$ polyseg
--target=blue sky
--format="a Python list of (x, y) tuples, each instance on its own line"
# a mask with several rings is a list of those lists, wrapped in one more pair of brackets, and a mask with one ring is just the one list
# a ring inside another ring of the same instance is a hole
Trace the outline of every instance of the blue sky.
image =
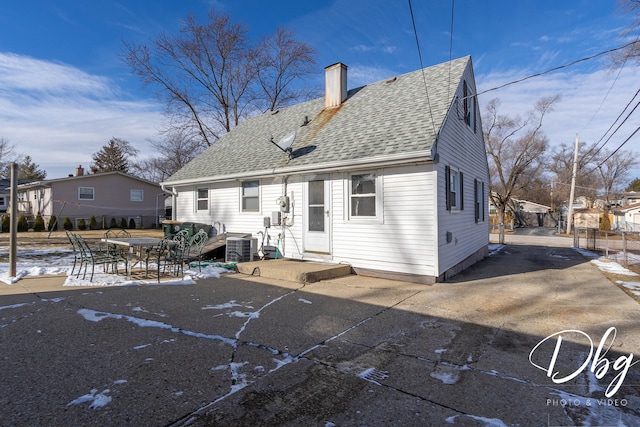
[[(317, 78), (312, 82), (321, 87), (324, 67), (339, 61), (349, 65), (348, 87), (352, 88), (421, 68), (407, 0), (327, 0), (323, 1), (207, 0), (99, 0), (28, 0), (5, 3), (0, 11), (0, 136), (10, 141), (20, 153), (29, 155), (52, 179), (68, 175), (77, 165), (89, 166), (93, 155), (114, 136), (129, 141), (145, 155), (149, 154), (148, 138), (155, 138), (162, 121), (163, 107), (119, 59), (123, 40), (135, 43), (148, 42), (160, 32), (177, 33), (181, 21), (190, 11), (205, 19), (211, 6), (246, 24), (252, 37), (259, 38), (283, 25), (295, 31), (297, 39), (311, 44), (317, 51)], [(424, 67), (469, 54), (473, 58), (476, 80), (480, 91), (625, 44), (619, 35), (632, 18), (621, 13), (614, 0), (483, 0), (454, 0), (452, 33), (452, 0), (411, 0)], [(628, 64), (619, 72), (609, 70), (601, 57), (511, 86), (480, 95), (480, 109), (492, 98), (500, 97), (505, 114), (525, 114), (541, 96), (562, 95), (562, 100), (543, 126), (552, 144), (572, 144), (577, 132), (583, 141), (594, 142), (600, 139), (638, 89), (640, 74), (638, 64)], [(613, 150), (638, 126), (637, 115), (606, 146)], [(630, 140), (624, 148), (640, 151), (638, 138)]]

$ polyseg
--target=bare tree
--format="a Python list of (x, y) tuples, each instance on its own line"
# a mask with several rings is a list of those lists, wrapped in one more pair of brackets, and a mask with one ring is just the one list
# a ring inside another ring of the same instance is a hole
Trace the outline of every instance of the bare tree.
[(548, 142), (547, 138), (541, 130), (544, 117), (548, 112), (552, 111), (553, 105), (561, 98), (558, 96), (541, 98), (526, 118), (514, 117), (499, 114), (498, 110), (500, 102), (497, 98), (488, 102), (483, 118), (485, 142), (487, 149), (490, 171), (490, 197), (497, 210), (500, 229), (499, 242), (504, 244), (504, 221), (507, 207), (516, 191), (522, 187), (521, 179), (526, 173), (530, 176), (535, 175), (540, 170)]
[(258, 50), (259, 54), (255, 66), (257, 71), (256, 75), (264, 100), (264, 104), (268, 110), (273, 111), (305, 96), (305, 90), (301, 88), (294, 88), (293, 84), (295, 80), (306, 77), (314, 72), (315, 58), (314, 60), (315, 50), (307, 44), (295, 40), (293, 32), (284, 28), (278, 28), (275, 34), (265, 39), (262, 45)]
[(150, 48), (145, 45), (133, 45), (125, 43), (125, 61), (147, 86), (155, 86), (157, 93), (167, 101), (169, 115), (182, 118), (192, 124), (206, 143), (210, 144), (239, 122), (239, 113), (248, 102), (244, 97), (249, 82), (253, 76), (247, 75), (249, 59), (253, 54), (248, 48), (247, 30), (240, 24), (232, 24), (230, 15), (218, 14), (212, 8), (209, 13), (209, 21), (207, 25), (200, 25), (193, 14), (188, 15), (184, 22), (179, 36), (160, 34)]
[(296, 92), (290, 89), (294, 79), (308, 74), (310, 66), (313, 62), (313, 49), (293, 39), (293, 33), (283, 29), (257, 47), (252, 47), (245, 27), (239, 23), (233, 23), (230, 16), (211, 9), (208, 15), (208, 23), (200, 24), (194, 15), (187, 16), (178, 36), (162, 34), (150, 46), (126, 44), (123, 59), (146, 86), (153, 87), (167, 103), (167, 113), (172, 119), (171, 125), (183, 129), (190, 128), (208, 145), (236, 126), (244, 118), (256, 112), (275, 108), (285, 102), (295, 98)]
[[(575, 146), (571, 144), (562, 143), (555, 148), (552, 154), (549, 169), (554, 176), (552, 202), (557, 205), (569, 199), (572, 176)], [(597, 154), (596, 144), (588, 144), (585, 142), (580, 142), (578, 152), (578, 160), (576, 180), (576, 186), (577, 194), (593, 199), (597, 196), (599, 186), (593, 184), (597, 181), (596, 171), (588, 165), (593, 164), (595, 152)]]
[(635, 33), (640, 29), (640, 0), (618, 0), (618, 6), (621, 12), (626, 16), (632, 16), (633, 19), (630, 25), (622, 32), (621, 37), (629, 42), (623, 49), (617, 50), (610, 55), (611, 64), (615, 69), (625, 64), (630, 59), (637, 61), (640, 61), (640, 45), (638, 37)]
[(621, 195), (627, 175), (631, 168), (639, 163), (635, 154), (629, 151), (617, 151), (611, 152), (604, 150), (601, 154), (601, 159), (596, 167), (597, 172), (600, 177), (605, 199), (605, 204), (606, 208), (610, 207), (612, 199), (617, 198)]
[(159, 156), (143, 160), (131, 166), (138, 175), (152, 182), (162, 182), (172, 175), (203, 151), (206, 147), (199, 138), (194, 137), (187, 129), (175, 129), (164, 133), (162, 139), (149, 141)]
[(17, 156), (15, 152), (15, 147), (9, 141), (9, 140), (3, 137), (0, 137), (0, 174), (5, 177), (8, 176), (7, 172), (9, 167), (11, 163), (17, 161)]

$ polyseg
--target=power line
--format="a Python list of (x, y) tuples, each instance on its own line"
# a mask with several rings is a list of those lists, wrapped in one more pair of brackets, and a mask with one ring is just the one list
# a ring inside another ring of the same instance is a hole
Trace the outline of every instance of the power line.
[(429, 113), (434, 134), (436, 133), (436, 129), (432, 111), (430, 103), (428, 90), (426, 78), (424, 68), (418, 35), (416, 27), (414, 15), (412, 7), (411, 0), (408, 0), (409, 9), (415, 37), (420, 64), (424, 85), (426, 94)]
[[(582, 130), (586, 129), (600, 111), (605, 101), (618, 80), (622, 71), (630, 56), (629, 55), (625, 55), (621, 65), (615, 78), (595, 113), (583, 128)], [(605, 137), (617, 122), (640, 92), (640, 90), (638, 90), (619, 115), (612, 124), (585, 155), (585, 157), (591, 153)], [(613, 136), (627, 120), (630, 115), (630, 113), (624, 120), (599, 148), (595, 151), (587, 161), (591, 161), (604, 147), (609, 142)], [(640, 31), (635, 41), (636, 42), (640, 41)], [(637, 104), (634, 109), (637, 108)]]
[(537, 73), (512, 81), (483, 91), (473, 96), (477, 96), (485, 93), (503, 88), (514, 84), (519, 83), (532, 78), (537, 77), (572, 66), (581, 62), (584, 62), (606, 54), (614, 52), (628, 47), (639, 42), (637, 40), (618, 47), (614, 48), (591, 55), (557, 67), (552, 68), (542, 72)]
[(619, 147), (597, 165), (593, 170), (600, 168), (603, 164), (619, 151), (636, 133), (640, 131), (640, 127), (638, 127), (626, 140), (621, 143)]
[(453, 33), (454, 23), (454, 6), (455, 2), (456, 1), (452, 0), (451, 5), (452, 5), (451, 12), (450, 34), (449, 51), (449, 69), (448, 84), (448, 88), (450, 91), (451, 81), (451, 73), (452, 63), (451, 65), (452, 57)]
[[(591, 161), (598, 154), (617, 132), (626, 122), (634, 111), (637, 109), (640, 104), (639, 101), (635, 106), (627, 115), (624, 119), (618, 126), (609, 136), (605, 142), (592, 154), (586, 162)], [(640, 92), (640, 89), (639, 89), (620, 114), (612, 124), (598, 141), (594, 145), (588, 152), (584, 154), (585, 157), (591, 153), (595, 148), (602, 140), (613, 127), (620, 118), (629, 107), (631, 103), (637, 97)]]

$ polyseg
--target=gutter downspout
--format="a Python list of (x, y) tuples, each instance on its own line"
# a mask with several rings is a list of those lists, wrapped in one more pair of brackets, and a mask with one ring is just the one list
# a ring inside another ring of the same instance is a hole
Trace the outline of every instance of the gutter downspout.
[(162, 191), (166, 192), (171, 193), (172, 198), (171, 205), (172, 207), (171, 220), (176, 221), (177, 199), (178, 192), (175, 187), (167, 187), (166, 184), (161, 183), (160, 186), (162, 190)]
[(173, 187), (171, 189), (172, 201), (171, 203), (172, 207), (172, 211), (171, 218), (174, 222), (175, 221), (177, 217), (177, 198), (178, 194), (177, 190)]
[[(288, 214), (286, 220), (283, 215), (281, 227), (281, 235), (282, 233), (281, 239), (282, 247), (281, 254), (283, 257), (286, 252), (285, 251), (285, 242), (286, 228), (285, 221), (288, 220)], [(287, 196), (287, 191), (289, 175), (282, 177), (283, 185), (283, 189), (282, 196), (285, 197)], [(291, 210), (290, 206), (289, 208), (289, 212)], [(285, 209), (280, 208), (283, 210)]]

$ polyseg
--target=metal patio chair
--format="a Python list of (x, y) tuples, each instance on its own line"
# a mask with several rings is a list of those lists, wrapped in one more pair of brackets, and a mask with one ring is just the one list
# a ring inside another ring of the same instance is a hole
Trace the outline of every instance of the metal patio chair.
[(66, 234), (71, 246), (74, 257), (73, 266), (71, 271), (69, 275), (72, 276), (75, 270), (77, 264), (81, 264), (82, 256), (82, 252), (73, 234), (69, 230), (65, 230)]
[(161, 240), (158, 245), (148, 248), (146, 252), (145, 267), (145, 277), (149, 278), (150, 264), (152, 261), (155, 265), (158, 283), (162, 275), (168, 270), (175, 276), (179, 274), (184, 279), (183, 258), (182, 256), (183, 252), (182, 246), (173, 238), (166, 238)]
[[(104, 234), (104, 238), (130, 238), (131, 234), (127, 230), (119, 228), (112, 228), (107, 230)], [(124, 259), (128, 259), (128, 249), (119, 245), (111, 244), (107, 244), (107, 249), (111, 254), (122, 257)]]
[(126, 274), (128, 269), (126, 259), (122, 260), (121, 258), (109, 253), (109, 251), (100, 247), (96, 247), (92, 248), (86, 240), (80, 234), (72, 234), (73, 237), (81, 253), (81, 263), (76, 277), (79, 277), (83, 264), (84, 268), (83, 280), (85, 280), (89, 264), (91, 267), (90, 281), (92, 282), (96, 265), (102, 265), (105, 272), (108, 272), (108, 267), (110, 265), (114, 273), (118, 275), (118, 264), (120, 261), (124, 261), (125, 267), (125, 272)]
[(184, 261), (189, 264), (197, 259), (199, 271), (201, 271), (201, 264), (204, 246), (205, 246), (209, 239), (208, 234), (204, 230), (200, 229), (195, 235), (191, 237), (185, 250), (183, 257)]

